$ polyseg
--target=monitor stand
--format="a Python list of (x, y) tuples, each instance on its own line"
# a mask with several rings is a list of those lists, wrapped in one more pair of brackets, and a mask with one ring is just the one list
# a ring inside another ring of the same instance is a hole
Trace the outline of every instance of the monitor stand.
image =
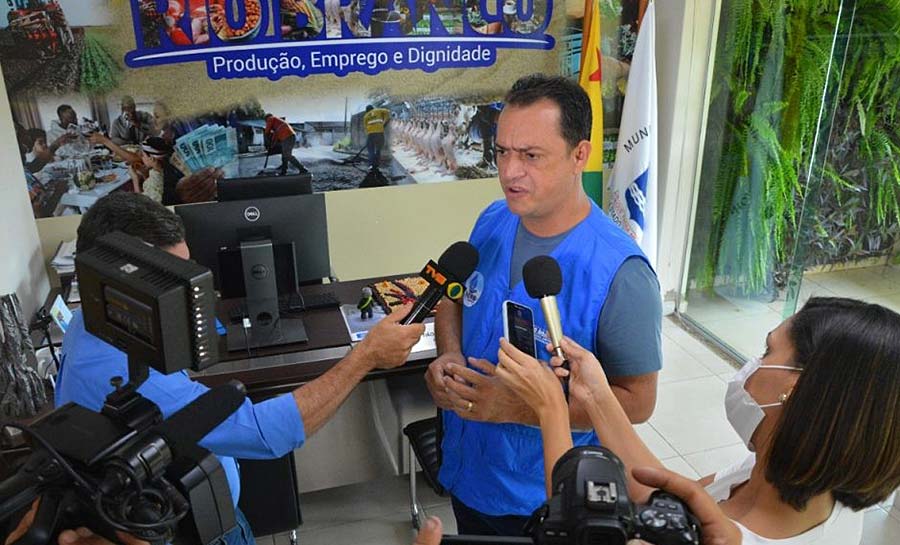
[(239, 324), (228, 324), (227, 329), (227, 350), (233, 351), (282, 345), (309, 341), (301, 318), (280, 317), (273, 246), (270, 239), (241, 242), (240, 247), (246, 296), (247, 317)]

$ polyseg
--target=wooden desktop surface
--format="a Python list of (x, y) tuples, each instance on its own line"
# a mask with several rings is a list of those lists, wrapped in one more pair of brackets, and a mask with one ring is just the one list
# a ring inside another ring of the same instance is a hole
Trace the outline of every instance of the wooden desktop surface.
[[(196, 380), (209, 386), (219, 385), (235, 379), (243, 383), (252, 397), (257, 399), (289, 391), (306, 382), (313, 380), (327, 371), (350, 351), (351, 340), (339, 308), (306, 311), (301, 314), (309, 338), (309, 342), (273, 347), (232, 352), (227, 352), (225, 336), (220, 337), (219, 363), (202, 371), (190, 373)], [(357, 304), (363, 287), (384, 278), (372, 278), (360, 280), (302, 287), (301, 294), (332, 292), (342, 304)], [(406, 374), (422, 373), (436, 354), (431, 350), (426, 352), (413, 354), (405, 365), (391, 370), (375, 370), (367, 375), (366, 380)], [(218, 302), (217, 313), (221, 321), (226, 324), (229, 308), (239, 301), (226, 300)]]

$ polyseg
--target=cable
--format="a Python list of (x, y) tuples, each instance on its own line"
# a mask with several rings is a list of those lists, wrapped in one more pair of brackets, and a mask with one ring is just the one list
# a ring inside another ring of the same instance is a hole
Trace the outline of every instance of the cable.
[(78, 474), (58, 451), (46, 440), (36, 432), (29, 427), (14, 423), (0, 423), (0, 430), (7, 427), (19, 430), (29, 435), (37, 441), (44, 449), (48, 451), (51, 455), (70, 476), (79, 484), (94, 494), (98, 492), (97, 488), (89, 483)]

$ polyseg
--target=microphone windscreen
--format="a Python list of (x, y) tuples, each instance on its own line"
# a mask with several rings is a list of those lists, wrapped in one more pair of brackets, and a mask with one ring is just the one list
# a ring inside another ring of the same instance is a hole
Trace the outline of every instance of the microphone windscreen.
[(562, 276), (560, 268), (556, 260), (549, 256), (544, 255), (534, 257), (524, 264), (522, 274), (525, 287), (530, 297), (537, 299), (547, 296), (554, 296), (559, 294), (562, 288)]
[(442, 272), (451, 276), (458, 282), (465, 282), (474, 271), (477, 266), (479, 259), (479, 255), (477, 249), (466, 241), (458, 241), (448, 247), (438, 260), (438, 264)]
[(206, 392), (190, 403), (170, 416), (167, 420), (156, 426), (154, 431), (165, 439), (177, 456), (179, 451), (179, 447), (193, 446), (225, 420), (236, 410), (240, 407), (245, 398), (245, 390), (242, 384), (235, 382), (226, 385), (218, 386)]

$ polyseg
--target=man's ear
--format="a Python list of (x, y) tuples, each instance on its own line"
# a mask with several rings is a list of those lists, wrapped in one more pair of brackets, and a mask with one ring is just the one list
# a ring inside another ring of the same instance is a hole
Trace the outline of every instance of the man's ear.
[(591, 152), (592, 146), (590, 142), (586, 140), (582, 140), (577, 144), (573, 150), (573, 157), (578, 168), (584, 168), (587, 162)]

